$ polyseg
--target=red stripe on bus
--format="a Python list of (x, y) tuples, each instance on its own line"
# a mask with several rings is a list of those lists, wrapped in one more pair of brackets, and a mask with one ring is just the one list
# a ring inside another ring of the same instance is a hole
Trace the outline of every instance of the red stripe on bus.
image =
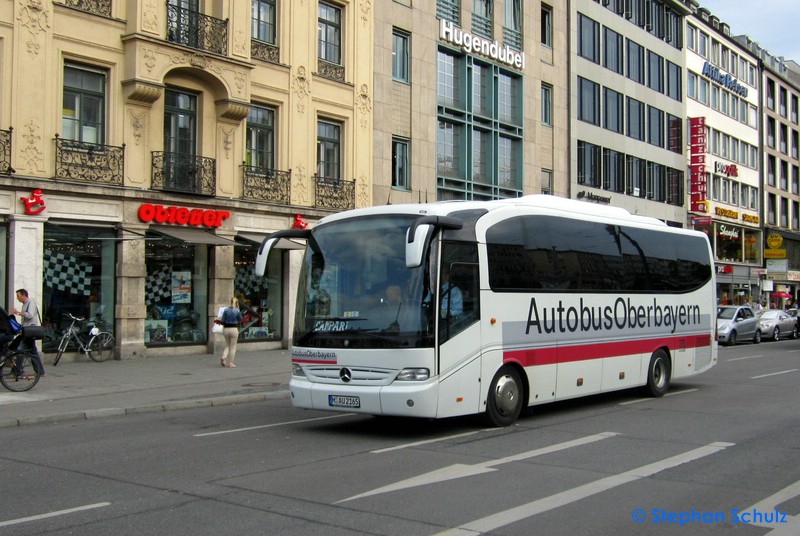
[(524, 366), (549, 365), (560, 363), (572, 362), (638, 354), (649, 354), (662, 347), (667, 347), (672, 351), (684, 349), (700, 348), (711, 346), (712, 342), (712, 335), (696, 335), (637, 340), (620, 341), (569, 346), (512, 350), (504, 351), (504, 362), (516, 362)]

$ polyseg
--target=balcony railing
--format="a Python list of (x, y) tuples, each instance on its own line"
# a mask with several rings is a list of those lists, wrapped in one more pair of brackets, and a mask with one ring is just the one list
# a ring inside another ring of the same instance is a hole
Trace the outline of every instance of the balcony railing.
[(228, 29), (228, 21), (205, 15), (196, 11), (172, 5), (167, 5), (167, 37), (168, 41), (222, 55), (227, 55)]
[(60, 3), (67, 6), (86, 12), (107, 17), (111, 17), (112, 0), (61, 0)]
[(125, 146), (116, 146), (88, 143), (60, 138), (56, 134), (56, 156), (55, 179), (71, 180), (85, 182), (100, 183), (106, 185), (123, 185), (124, 163), (124, 154)]
[(163, 152), (157, 151), (152, 153), (152, 188), (160, 190), (195, 194), (209, 196), (216, 195), (216, 160), (211, 158), (171, 152)]
[(322, 60), (318, 60), (318, 66), (317, 71), (319, 75), (329, 79), (341, 82), (345, 82), (345, 72), (343, 66)]
[(460, 25), (460, 5), (458, 0), (437, 0), (436, 8), (437, 18), (444, 19)]
[(326, 177), (322, 177), (314, 175), (316, 207), (343, 210), (351, 209), (355, 207), (355, 181), (350, 181)]
[(503, 39), (504, 43), (513, 49), (517, 51), (522, 51), (523, 40), (521, 32), (512, 29), (507, 27), (503, 27)]
[(251, 57), (257, 59), (273, 63), (279, 63), (279, 48), (272, 44), (262, 41), (254, 39), (251, 39)]
[(13, 128), (9, 128), (8, 130), (4, 130), (0, 129), (0, 174), (10, 174), (16, 172), (11, 166), (12, 142), (12, 134)]
[(472, 13), (472, 30), (476, 35), (480, 35), (488, 39), (493, 39), (493, 24), (492, 19)]
[(243, 187), (243, 198), (266, 201), (286, 205), (290, 204), (290, 199), (291, 171), (282, 171), (271, 169), (266, 169), (247, 165), (242, 163)]

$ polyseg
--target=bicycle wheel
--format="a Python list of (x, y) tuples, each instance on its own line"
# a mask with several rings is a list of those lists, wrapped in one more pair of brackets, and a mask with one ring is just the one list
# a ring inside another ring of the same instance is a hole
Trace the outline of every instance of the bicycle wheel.
[(66, 349), (68, 345), (70, 337), (70, 331), (68, 330), (62, 337), (59, 343), (56, 357), (55, 357), (53, 365), (56, 366), (58, 363), (62, 355)]
[(40, 372), (34, 366), (29, 353), (19, 351), (10, 353), (3, 361), (0, 365), (0, 383), (10, 391), (19, 392), (26, 391), (34, 387), (39, 380), (40, 376)]
[(113, 335), (107, 332), (102, 332), (92, 337), (87, 347), (87, 354), (94, 362), (101, 362), (106, 360), (113, 354), (115, 341)]

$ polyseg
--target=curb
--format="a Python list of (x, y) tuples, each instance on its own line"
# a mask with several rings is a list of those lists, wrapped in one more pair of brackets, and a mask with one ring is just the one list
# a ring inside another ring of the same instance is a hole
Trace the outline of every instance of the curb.
[(243, 394), (176, 401), (126, 408), (107, 408), (69, 412), (56, 415), (6, 419), (0, 420), (0, 429), (5, 428), (43, 424), (51, 424), (69, 421), (94, 419), (119, 416), (202, 408), (224, 406), (289, 398), (289, 390), (281, 390), (264, 393)]

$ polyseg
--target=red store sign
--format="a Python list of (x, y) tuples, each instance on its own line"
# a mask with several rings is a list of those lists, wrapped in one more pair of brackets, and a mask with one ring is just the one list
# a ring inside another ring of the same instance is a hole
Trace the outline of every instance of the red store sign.
[(230, 211), (207, 209), (191, 209), (184, 207), (178, 207), (172, 206), (166, 207), (162, 205), (144, 204), (139, 207), (138, 214), (139, 218), (142, 222), (148, 223), (187, 225), (199, 227), (201, 226), (213, 228), (217, 228), (221, 226), (223, 221), (231, 217)]

